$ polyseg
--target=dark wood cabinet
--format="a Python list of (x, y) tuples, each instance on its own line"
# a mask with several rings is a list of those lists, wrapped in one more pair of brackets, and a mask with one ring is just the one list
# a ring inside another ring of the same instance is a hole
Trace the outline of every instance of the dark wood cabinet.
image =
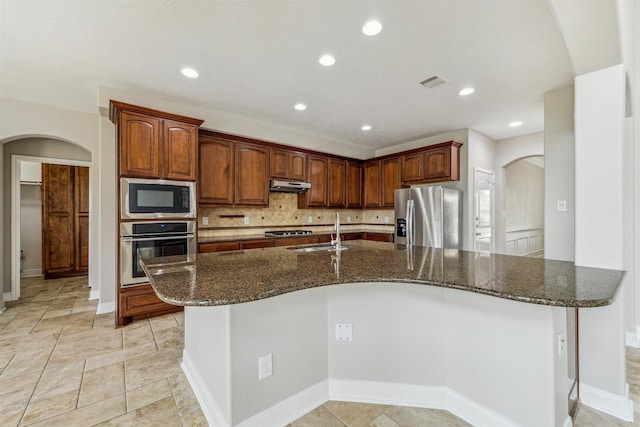
[(227, 242), (222, 242), (200, 243), (198, 245), (198, 251), (202, 253), (220, 252), (225, 251), (229, 251), (240, 250), (240, 241), (229, 241)]
[(307, 157), (305, 153), (298, 152), (280, 149), (270, 148), (270, 175), (272, 178), (283, 179), (298, 181), (306, 181), (307, 177), (306, 169)]
[(435, 150), (431, 150), (425, 153), (425, 168), (424, 179), (428, 181), (435, 181), (444, 179), (451, 180), (451, 150), (447, 147), (443, 147)]
[(363, 164), (363, 208), (373, 208), (380, 207), (380, 201), (381, 191), (380, 187), (381, 181), (381, 161), (370, 161)]
[(406, 182), (419, 181), (424, 178), (424, 160), (425, 154), (422, 152), (418, 152), (416, 153), (408, 154), (401, 157), (402, 182)]
[(393, 158), (389, 159), (386, 159), (381, 162), (381, 200), (380, 207), (394, 207), (394, 194), (395, 190), (401, 188), (400, 165), (400, 158)]
[(42, 164), (42, 191), (43, 195), (42, 212), (42, 223), (43, 237), (42, 255), (43, 272), (45, 279), (71, 276), (88, 273), (89, 207), (89, 169), (84, 167), (50, 164)]
[(265, 147), (253, 144), (240, 143), (236, 144), (235, 161), (235, 205), (269, 206), (269, 184), (268, 180), (269, 154), (269, 150)]
[(180, 311), (184, 310), (182, 306), (171, 305), (166, 303), (159, 299), (150, 284), (121, 289), (118, 294), (117, 319), (118, 326), (122, 326), (127, 323), (123, 319), (136, 320)]
[(347, 166), (346, 203), (346, 208), (362, 208), (362, 165), (359, 163), (348, 161)]
[(311, 185), (311, 189), (298, 195), (298, 208), (323, 207), (327, 207), (328, 203), (328, 158), (319, 156), (309, 155), (307, 159), (307, 169), (309, 181)]
[(199, 204), (218, 205), (234, 205), (234, 199), (235, 164), (234, 160), (235, 152), (235, 145), (232, 141), (204, 136), (200, 138), (199, 146), (198, 197)]
[(111, 101), (111, 119), (117, 126), (118, 151), (119, 155), (119, 176), (146, 178), (156, 178), (192, 181), (196, 181), (198, 127), (203, 121), (201, 120), (178, 116), (128, 104)]
[(459, 180), (459, 151), (461, 144), (455, 141), (449, 141), (409, 152), (402, 156), (402, 182), (407, 184), (428, 183)]
[(346, 161), (337, 159), (329, 158), (328, 163), (329, 170), (328, 177), (329, 180), (328, 185), (328, 207), (341, 208), (346, 208), (346, 191), (347, 187), (346, 176)]

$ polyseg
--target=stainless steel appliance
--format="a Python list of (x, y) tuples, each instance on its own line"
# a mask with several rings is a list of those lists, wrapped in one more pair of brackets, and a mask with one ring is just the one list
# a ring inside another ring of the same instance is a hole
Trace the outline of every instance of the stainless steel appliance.
[(265, 237), (278, 237), (289, 236), (308, 235), (312, 234), (312, 231), (304, 230), (279, 230), (275, 231), (266, 231), (265, 233)]
[(121, 286), (125, 287), (149, 282), (139, 262), (141, 259), (176, 255), (191, 255), (196, 253), (196, 221), (146, 221), (144, 222), (126, 222), (120, 224), (120, 240)]
[(270, 182), (270, 191), (273, 192), (299, 193), (307, 191), (311, 188), (311, 184), (306, 182), (288, 181), (278, 180), (272, 179)]
[(395, 243), (420, 246), (454, 249), (462, 248), (461, 235), (461, 205), (462, 199), (460, 191), (439, 186), (427, 186), (395, 190), (395, 218), (396, 222)]
[(121, 219), (128, 219), (188, 218), (196, 218), (196, 201), (195, 182), (152, 179), (126, 178), (121, 178)]

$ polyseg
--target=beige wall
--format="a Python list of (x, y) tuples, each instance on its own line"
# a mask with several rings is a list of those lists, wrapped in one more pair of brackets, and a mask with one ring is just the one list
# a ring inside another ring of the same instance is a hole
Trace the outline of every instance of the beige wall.
[(41, 274), (42, 268), (42, 239), (41, 214), (42, 204), (41, 189), (40, 185), (25, 184), (21, 184), (20, 195), (20, 214), (21, 218), (20, 237), (20, 245), (21, 253), (24, 257), (21, 263), (21, 267), (23, 270), (23, 276)]
[(511, 164), (505, 168), (505, 183), (504, 208), (505, 228), (507, 232), (523, 229), (543, 227), (544, 221), (544, 168), (535, 165), (526, 160), (520, 160)]

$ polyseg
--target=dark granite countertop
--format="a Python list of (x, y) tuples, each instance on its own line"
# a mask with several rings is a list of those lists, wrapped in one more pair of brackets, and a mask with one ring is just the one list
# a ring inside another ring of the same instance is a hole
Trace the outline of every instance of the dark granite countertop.
[(301, 253), (282, 247), (146, 259), (142, 264), (156, 293), (163, 301), (178, 305), (202, 306), (235, 304), (258, 300), (294, 291), (335, 284), (366, 282), (394, 282), (445, 287), (528, 303), (569, 307), (596, 307), (611, 304), (624, 275), (622, 271), (576, 266), (570, 262), (463, 251), (416, 247), (408, 252), (403, 245), (358, 240), (346, 242), (349, 249), (341, 251), (338, 259), (335, 251)]
[[(333, 233), (329, 231), (318, 231), (308, 235), (286, 236), (279, 236), (265, 237), (264, 233), (260, 234), (236, 235), (208, 236), (198, 236), (198, 243), (212, 243), (233, 241), (248, 240), (277, 239), (281, 238), (323, 236), (327, 236)], [(394, 235), (393, 231), (376, 230), (369, 228), (358, 228), (356, 229), (350, 229), (342, 230), (340, 234), (351, 233), (364, 233), (362, 232), (370, 233), (385, 234)]]

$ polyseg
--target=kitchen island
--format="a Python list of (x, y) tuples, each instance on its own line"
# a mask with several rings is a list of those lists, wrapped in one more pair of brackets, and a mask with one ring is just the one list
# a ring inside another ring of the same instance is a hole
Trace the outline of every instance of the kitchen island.
[[(475, 425), (569, 426), (567, 395), (566, 307), (601, 307), (613, 302), (624, 272), (575, 266), (568, 262), (419, 247), (409, 249), (389, 243), (354, 241), (343, 251), (302, 252), (285, 248), (273, 248), (146, 260), (142, 263), (158, 296), (167, 302), (186, 306), (183, 366), (209, 422), (216, 426), (283, 425), (330, 399), (445, 408)], [(258, 380), (258, 358), (271, 353), (274, 375)], [(333, 332), (351, 324), (352, 339), (335, 340)]]

